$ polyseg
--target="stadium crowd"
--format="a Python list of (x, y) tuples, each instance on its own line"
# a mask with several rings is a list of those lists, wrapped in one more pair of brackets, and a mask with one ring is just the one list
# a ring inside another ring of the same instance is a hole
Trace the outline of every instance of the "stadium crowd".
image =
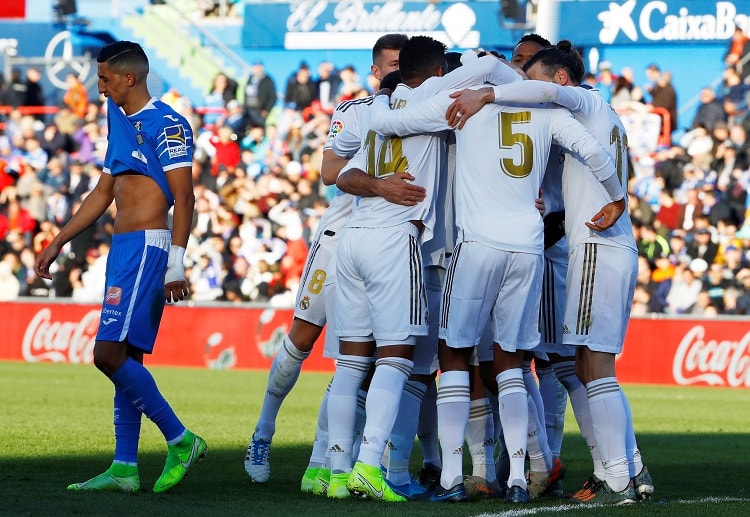
[[(269, 303), (281, 307), (292, 307), (311, 237), (334, 192), (320, 181), (322, 149), (331, 126), (331, 114), (338, 102), (371, 94), (374, 81), (359, 76), (354, 68), (321, 61), (314, 72), (304, 61), (280, 87), (257, 60), (242, 92), (235, 79), (219, 73), (199, 107), (172, 89), (161, 97), (192, 123), (195, 146), (193, 165), (196, 202), (192, 234), (186, 256), (192, 300)], [(640, 253), (640, 270), (632, 314), (659, 313), (708, 316), (750, 313), (750, 152), (748, 102), (750, 95), (750, 63), (742, 63), (750, 48), (747, 36), (738, 31), (724, 59), (727, 68), (718, 88), (704, 87), (696, 116), (688, 125), (677, 119), (677, 93), (670, 83), (671, 73), (653, 65), (648, 69), (649, 84), (636, 85), (629, 67), (614, 73), (609, 63), (600, 63), (599, 73), (588, 78), (630, 124), (631, 150), (630, 209)], [(21, 296), (70, 298), (76, 301), (101, 302), (106, 261), (111, 240), (114, 205), (98, 222), (64, 248), (51, 282), (35, 276), (34, 258), (68, 220), (99, 179), (106, 147), (106, 102), (88, 97), (77, 78), (71, 75), (63, 102), (56, 110), (45, 110), (38, 71), (29, 67), (24, 78), (19, 70), (0, 89), (0, 300), (11, 300)], [(673, 131), (668, 140), (647, 137), (644, 122), (651, 106), (668, 110)]]

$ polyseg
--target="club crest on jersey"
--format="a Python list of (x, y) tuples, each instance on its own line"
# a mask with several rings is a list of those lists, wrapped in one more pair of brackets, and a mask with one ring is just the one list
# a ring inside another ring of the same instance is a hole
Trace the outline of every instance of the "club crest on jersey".
[(167, 151), (170, 158), (175, 158), (185, 156), (187, 156), (187, 142), (188, 136), (186, 131), (182, 124), (176, 124), (176, 125), (164, 127), (159, 139), (158, 145), (160, 152)]
[(302, 310), (306, 310), (309, 308), (310, 304), (310, 299), (308, 296), (304, 296), (300, 301), (299, 304), (299, 308)]
[(134, 124), (134, 129), (135, 127), (136, 131), (142, 131), (142, 122), (140, 121), (136, 121)]
[(122, 289), (118, 287), (113, 286), (109, 287), (105, 295), (104, 303), (108, 305), (119, 305), (121, 299), (122, 293)]
[(331, 136), (335, 137), (336, 136), (343, 130), (343, 126), (344, 126), (342, 121), (338, 119), (334, 120), (333, 120), (331, 124), (330, 131)]

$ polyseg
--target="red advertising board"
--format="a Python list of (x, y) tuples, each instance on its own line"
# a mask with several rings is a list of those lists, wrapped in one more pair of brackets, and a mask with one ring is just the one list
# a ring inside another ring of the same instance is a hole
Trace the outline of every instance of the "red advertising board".
[[(736, 388), (750, 388), (750, 319), (700, 319), (633, 318), (630, 323), (624, 350), (616, 362), (620, 382), (673, 385), (722, 386)], [(147, 358), (147, 364), (222, 369), (235, 368), (268, 369), (292, 322), (293, 314), (291, 309), (250, 308), (230, 306), (189, 307), (185, 306), (167, 306), (153, 356)], [(0, 304), (2, 319), (2, 339), (0, 343), (0, 360), (18, 360), (32, 362), (90, 363), (100, 314), (98, 305), (5, 302)], [(304, 366), (305, 371), (333, 371), (333, 362), (322, 357), (322, 339)]]
[(0, 19), (5, 18), (25, 18), (26, 14), (26, 0), (5, 0), (0, 3)]

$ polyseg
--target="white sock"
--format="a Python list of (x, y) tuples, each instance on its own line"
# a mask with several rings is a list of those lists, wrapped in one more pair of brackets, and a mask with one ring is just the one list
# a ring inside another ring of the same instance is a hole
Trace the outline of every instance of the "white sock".
[(366, 421), (362, 436), (362, 442), (357, 460), (367, 465), (379, 467), (386, 444), (390, 436), (398, 413), (404, 386), (411, 373), (413, 366), (413, 361), (398, 357), (385, 357), (377, 360), (374, 374), (368, 390), (366, 409)]
[(387, 474), (387, 480), (396, 485), (403, 485), (410, 482), (409, 463), (419, 421), (413, 416), (419, 414), (422, 401), (427, 386), (417, 381), (407, 381), (404, 387), (397, 416), (390, 435), (389, 445), (386, 450), (390, 450)]
[(443, 464), (441, 476), (441, 487), (448, 489), (463, 481), (463, 447), (465, 431), (469, 415), (470, 401), (470, 384), (468, 371), (447, 371), (440, 374), (437, 399), (438, 425)]
[(361, 445), (361, 439), (366, 420), (366, 408), (367, 390), (359, 389), (357, 393), (357, 398), (355, 420), (354, 434), (353, 439), (352, 458), (355, 459), (358, 457)]
[(275, 422), (282, 403), (297, 381), (301, 370), (302, 362), (309, 356), (309, 352), (303, 352), (297, 349), (291, 341), (287, 335), (272, 362), (261, 412), (255, 431), (257, 437), (271, 440), (275, 432)]
[(350, 472), (353, 464), (352, 447), (354, 439), (357, 401), (357, 393), (369, 369), (372, 358), (356, 356), (340, 355), (336, 367), (328, 398), (328, 423), (329, 433), (328, 448), (330, 455), (331, 469), (332, 473)]
[[(532, 373), (531, 368), (530, 361), (524, 361), (522, 365), (523, 377), (524, 384), (528, 393), (532, 398), (535, 408), (538, 413), (538, 421), (544, 422), (544, 405), (537, 380), (536, 376)], [(545, 431), (545, 440), (546, 438), (546, 429)]]
[(514, 368), (503, 371), (496, 376), (498, 387), (499, 412), (506, 446), (509, 452), (510, 460), (510, 471), (508, 479), (508, 488), (517, 485), (526, 488), (524, 467), (527, 447), (527, 438), (529, 417), (528, 412), (527, 391), (523, 381), (522, 368)]
[(575, 361), (564, 361), (566, 362), (555, 363), (553, 367), (558, 378), (563, 385), (567, 389), (572, 409), (581, 433), (589, 449), (593, 465), (593, 474), (599, 479), (604, 479), (605, 474), (598, 447), (594, 431), (586, 388), (580, 381), (575, 373)]
[(563, 437), (565, 417), (568, 396), (567, 391), (557, 378), (552, 367), (537, 368), (536, 372), (539, 379), (539, 389), (544, 407), (544, 420), (549, 447), (554, 457), (560, 456)]
[(626, 440), (627, 420), (619, 386), (615, 377), (606, 377), (590, 382), (586, 386), (595, 434), (605, 471), (605, 479), (610, 488), (616, 492), (624, 490), (630, 481), (628, 462), (626, 450)]
[(419, 420), (417, 432), (422, 452), (423, 460), (423, 465), (430, 464), (442, 469), (442, 461), (440, 455), (440, 447), (438, 438), (437, 415), (437, 407), (436, 403), (437, 395), (437, 386), (434, 380), (428, 384), (420, 407)]
[(530, 465), (530, 470), (537, 472), (544, 472), (549, 473), (552, 468), (553, 457), (547, 442), (543, 434), (538, 431), (543, 425), (539, 422), (533, 398), (529, 396), (527, 399), (529, 415), (528, 421), (527, 448)]
[(492, 414), (492, 407), (488, 398), (470, 400), (470, 410), (465, 433), (465, 437), (472, 461), (472, 475), (480, 477), (490, 482), (496, 479), (494, 463), (495, 435)]
[(626, 452), (629, 462), (630, 477), (632, 478), (641, 472), (643, 465), (641, 455), (637, 445), (633, 424), (631, 409), (629, 402), (624, 392), (621, 387), (621, 396), (625, 410), (627, 422), (626, 437)]
[(329, 383), (320, 405), (318, 415), (315, 438), (308, 466), (308, 468), (313, 468), (322, 467), (325, 463), (325, 459), (328, 446), (328, 398), (330, 391), (331, 383)]

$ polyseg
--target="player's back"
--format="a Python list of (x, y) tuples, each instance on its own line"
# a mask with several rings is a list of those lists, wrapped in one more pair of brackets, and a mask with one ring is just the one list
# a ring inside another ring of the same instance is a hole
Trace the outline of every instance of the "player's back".
[[(617, 245), (636, 249), (632, 231), (632, 225), (627, 209), (613, 227), (603, 232), (595, 232), (584, 225), (587, 221), (611, 200), (601, 183), (595, 179), (579, 156), (574, 153), (569, 153), (565, 160), (563, 178), (563, 194), (566, 201), (566, 234), (571, 248), (583, 241)], [(598, 91), (577, 87), (574, 90), (580, 98), (577, 108), (571, 110), (575, 118), (594, 135), (597, 140), (608, 152), (615, 162), (619, 179), (624, 191), (627, 192), (628, 171), (627, 136), (625, 129), (619, 117), (612, 108), (601, 96)]]
[(553, 130), (560, 116), (568, 116), (560, 108), (549, 106), (537, 108), (503, 106), (494, 104), (486, 106), (466, 122), (464, 128), (456, 132), (457, 144), (457, 162), (455, 195), (457, 224), (464, 240), (476, 240), (498, 249), (540, 254), (543, 249), (543, 223), (535, 204), (548, 161), (550, 147), (553, 141)]

